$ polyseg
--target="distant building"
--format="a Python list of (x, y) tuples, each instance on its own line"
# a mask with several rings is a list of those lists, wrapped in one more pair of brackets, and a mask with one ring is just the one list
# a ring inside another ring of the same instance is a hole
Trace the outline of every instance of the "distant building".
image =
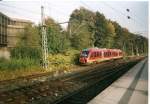
[(12, 48), (16, 47), (16, 45), (19, 39), (20, 38), (19, 33), (24, 31), (26, 25), (31, 24), (32, 24), (32, 22), (28, 20), (19, 19), (13, 18), (11, 18), (0, 12), (0, 57), (3, 56), (9, 56), (7, 57), (11, 56), (6, 54), (7, 53), (9, 53), (9, 49)]
[(19, 35), (18, 37), (19, 33), (23, 32), (26, 25), (31, 24), (31, 21), (19, 19), (16, 19), (12, 18), (10, 22), (11, 23), (7, 25), (7, 47), (11, 48), (15, 47), (20, 37)]
[(8, 25), (10, 20), (9, 17), (8, 17), (5, 15), (1, 13), (0, 14), (0, 47), (4, 47), (7, 46), (7, 25)]

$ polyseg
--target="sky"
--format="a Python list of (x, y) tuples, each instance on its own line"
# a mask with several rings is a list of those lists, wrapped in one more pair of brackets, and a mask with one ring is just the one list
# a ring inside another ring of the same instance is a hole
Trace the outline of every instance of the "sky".
[[(0, 12), (1, 12), (9, 16), (9, 17), (25, 19), (30, 20), (33, 22), (35, 22), (37, 25), (41, 20), (41, 5), (44, 5), (45, 17), (52, 17), (55, 21), (59, 23), (68, 21), (71, 14), (75, 9), (79, 9), (81, 6), (86, 8), (94, 12), (98, 11), (106, 16), (106, 18), (111, 20), (116, 21), (123, 27), (127, 28), (130, 32), (140, 34), (146, 37), (148, 37), (148, 1), (110, 1), (90, 0), (4, 0), (0, 1)], [(63, 24), (62, 27), (65, 29), (67, 26), (67, 24)], [(128, 16), (132, 17), (129, 19), (126, 17)], [(125, 9), (129, 9), (129, 13), (127, 10)]]

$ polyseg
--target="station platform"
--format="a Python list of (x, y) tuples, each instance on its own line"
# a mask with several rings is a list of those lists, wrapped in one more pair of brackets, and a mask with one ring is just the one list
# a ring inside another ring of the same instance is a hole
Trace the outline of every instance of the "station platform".
[(117, 80), (114, 82), (108, 87), (104, 90), (98, 95), (86, 104), (148, 104), (148, 60), (147, 58), (143, 60), (130, 69), (130, 70)]

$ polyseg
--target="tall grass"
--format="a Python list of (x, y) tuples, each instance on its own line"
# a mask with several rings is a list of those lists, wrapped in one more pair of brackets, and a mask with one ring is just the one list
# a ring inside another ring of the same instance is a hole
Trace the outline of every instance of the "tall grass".
[(26, 58), (38, 60), (41, 58), (42, 52), (41, 54), (41, 49), (39, 48), (27, 47), (23, 47), (19, 46), (21, 47), (17, 47), (11, 50), (11, 57), (14, 58), (18, 59), (22, 58)]
[(0, 80), (4, 80), (17, 78), (17, 77), (30, 75), (44, 73), (48, 71), (66, 72), (68, 72), (75, 66), (78, 61), (79, 57), (79, 51), (77, 50), (69, 50), (63, 53), (51, 54), (49, 54), (49, 69), (51, 70), (43, 70), (40, 64), (40, 58), (36, 57), (35, 56), (31, 58), (32, 57), (26, 57), (25, 53), (16, 55), (18, 54), (15, 51), (15, 57), (11, 57), (11, 59), (9, 60), (4, 59), (0, 59)]
[(29, 69), (37, 67), (40, 67), (39, 62), (39, 61), (32, 59), (27, 58), (19, 59), (13, 58), (10, 60), (0, 59), (0, 70), (15, 70), (20, 69), (18, 70), (23, 69)]

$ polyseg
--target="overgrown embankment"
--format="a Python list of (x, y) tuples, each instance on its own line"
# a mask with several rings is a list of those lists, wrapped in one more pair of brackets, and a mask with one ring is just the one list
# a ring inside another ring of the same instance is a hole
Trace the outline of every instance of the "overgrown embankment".
[(63, 53), (53, 54), (49, 54), (49, 70), (44, 70), (40, 64), (40, 59), (30, 59), (29, 57), (23, 58), (18, 58), (14, 57), (10, 60), (0, 59), (0, 80), (5, 80), (12, 79), (23, 76), (38, 74), (50, 72), (57, 72), (59, 73), (64, 72), (68, 72), (71, 68), (75, 67), (78, 62), (79, 52), (78, 50), (69, 50)]

